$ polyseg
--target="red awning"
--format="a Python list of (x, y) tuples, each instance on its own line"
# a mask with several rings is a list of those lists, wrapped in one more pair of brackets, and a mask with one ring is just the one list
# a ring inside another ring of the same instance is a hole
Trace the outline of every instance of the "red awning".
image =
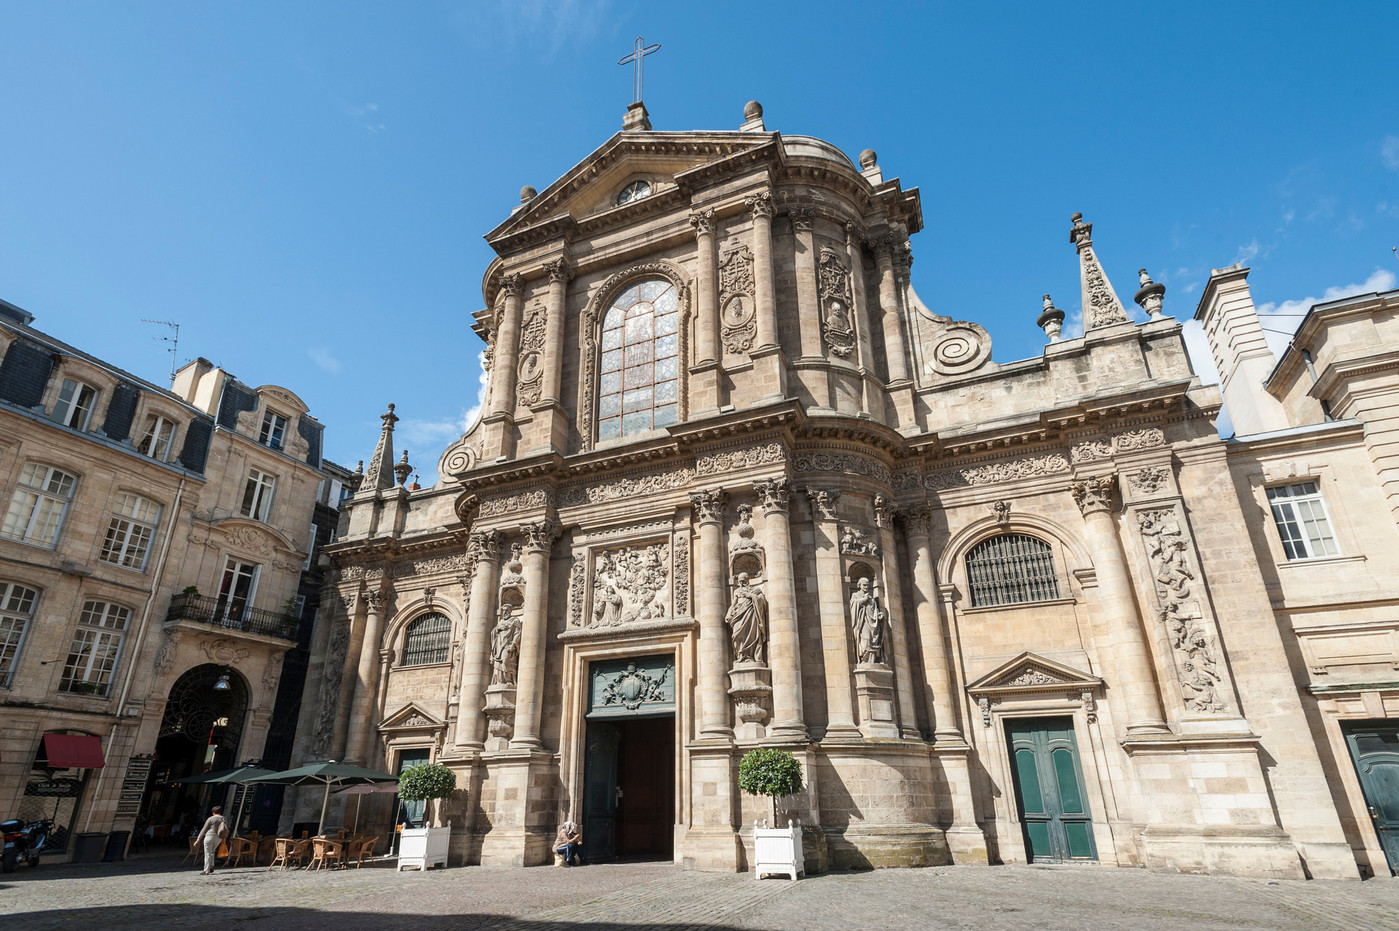
[(46, 733), (43, 738), (48, 767), (56, 769), (79, 768), (102, 768), (105, 764), (100, 738), (95, 736)]

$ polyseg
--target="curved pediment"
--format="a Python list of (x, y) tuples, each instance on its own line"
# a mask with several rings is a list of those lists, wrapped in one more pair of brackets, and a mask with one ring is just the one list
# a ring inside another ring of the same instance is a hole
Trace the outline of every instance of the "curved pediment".
[(1102, 678), (1031, 652), (1026, 651), (982, 676), (966, 687), (972, 696), (999, 695), (1045, 691), (1090, 691), (1102, 686)]
[(230, 517), (211, 521), (210, 526), (222, 535), (226, 544), (251, 553), (269, 557), (280, 551), (301, 554), (300, 550), (294, 542), (282, 532), (262, 522), (240, 517)]

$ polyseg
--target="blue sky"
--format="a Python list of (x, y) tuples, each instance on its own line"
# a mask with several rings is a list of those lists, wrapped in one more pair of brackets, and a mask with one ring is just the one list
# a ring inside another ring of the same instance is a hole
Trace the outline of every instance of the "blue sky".
[[(873, 147), (885, 174), (921, 190), (926, 230), (914, 237), (914, 287), (933, 311), (986, 325), (1001, 363), (1039, 353), (1045, 337), (1033, 324), (1045, 291), (1066, 311), (1078, 310), (1077, 263), (1066, 233), (1075, 209), (1095, 224), (1094, 243), (1119, 293), (1129, 304), (1139, 266), (1167, 284), (1166, 311), (1188, 320), (1211, 267), (1249, 263), (1255, 300), (1274, 315), (1301, 311), (1314, 299), (1395, 286), (1399, 237), (1399, 116), (1392, 62), (1399, 7), (1392, 3), (833, 4), (576, 2), (73, 3), (8, 1), (1, 4), (0, 296), (35, 313), (38, 327), (161, 384), (170, 362), (146, 317), (181, 323), (180, 361), (203, 354), (251, 384), (278, 383), (295, 390), (327, 425), (326, 454), (348, 466), (371, 453), (384, 404), (398, 403), (400, 445), (430, 483), (437, 458), (477, 403), (480, 342), (468, 329), (490, 253), (481, 236), (506, 216), (526, 183), (541, 189), (616, 132), (631, 94), (631, 71), (616, 64), (639, 33), (663, 48), (647, 60), (645, 99), (657, 130), (737, 129), (745, 100), (761, 100), (769, 129), (824, 137), (853, 155)], [(1270, 328), (1294, 327), (1298, 318), (1275, 316)]]

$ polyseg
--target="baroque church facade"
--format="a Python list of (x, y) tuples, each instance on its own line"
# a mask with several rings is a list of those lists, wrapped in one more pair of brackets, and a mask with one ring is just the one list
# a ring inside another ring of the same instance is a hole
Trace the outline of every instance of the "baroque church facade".
[[(1364, 833), (1362, 789), (1346, 759), (1341, 721), (1399, 697), (1310, 694), (1286, 602), (1259, 561), (1280, 558), (1271, 488), (1316, 477), (1280, 437), (1316, 411), (1273, 412), (1260, 444), (1225, 443), (1215, 430), (1222, 392), (1195, 377), (1161, 287), (1142, 272), (1135, 323), (1099, 263), (1089, 223), (1075, 213), (1067, 236), (1080, 266), (1084, 335), (1062, 338), (1063, 313), (1045, 296), (1041, 355), (996, 364), (985, 328), (930, 312), (910, 286), (911, 238), (923, 227), (919, 193), (885, 177), (871, 150), (854, 161), (821, 139), (770, 132), (753, 102), (737, 132), (653, 132), (643, 104), (629, 108), (623, 130), (545, 190), (524, 189), (520, 206), (487, 237), (494, 250), (474, 328), (487, 345), (490, 378), (481, 419), (441, 457), (437, 486), (410, 491), (407, 459), (394, 463), (392, 405), (360, 490), (345, 503), (312, 652), (296, 756), (392, 768), (427, 759), (452, 767), (462, 790), (447, 806), (454, 863), (543, 864), (557, 823), (580, 821), (592, 856), (652, 854), (696, 869), (745, 869), (767, 801), (738, 793), (738, 759), (754, 746), (788, 748), (802, 763), (807, 787), (783, 806), (802, 825), (808, 870), (969, 862), (1081, 861), (1257, 876), (1355, 878), (1358, 860), (1383, 870), (1381, 844)], [(1262, 392), (1261, 380), (1231, 373), (1260, 365), (1240, 270), (1218, 273), (1198, 311), (1217, 344), (1226, 392)], [(1311, 623), (1384, 627), (1377, 593)], [(1360, 427), (1327, 432), (1379, 493)], [(1353, 526), (1348, 546), (1393, 547), (1394, 521), (1383, 515), (1369, 535)], [(1364, 680), (1370, 668), (1337, 667), (1330, 683)]]

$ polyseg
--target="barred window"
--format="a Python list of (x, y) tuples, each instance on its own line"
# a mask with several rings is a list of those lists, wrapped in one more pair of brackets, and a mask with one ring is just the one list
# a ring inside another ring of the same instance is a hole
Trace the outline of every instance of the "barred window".
[(1053, 600), (1060, 597), (1051, 548), (1047, 543), (1034, 537), (1022, 534), (1002, 534), (979, 543), (967, 554), (966, 563), (971, 590), (971, 607), (991, 606)]
[(76, 477), (44, 464), (29, 463), (24, 468), (4, 519), (0, 532), (4, 537), (38, 546), (51, 548), (55, 545), (67, 506), (73, 494)]
[(106, 696), (130, 615), (128, 608), (98, 601), (87, 601), (84, 606), (63, 672), (60, 689), (67, 692)]
[(135, 494), (121, 493), (118, 497), (117, 515), (111, 518), (100, 556), (103, 561), (139, 571), (143, 570), (155, 528), (159, 521), (161, 508), (158, 504)]
[(1288, 560), (1293, 560), (1337, 555), (1339, 551), (1330, 526), (1324, 502), (1315, 480), (1266, 488), (1267, 497)]
[(29, 622), (33, 618), (38, 597), (38, 591), (13, 583), (0, 582), (0, 687), (10, 687), (17, 655)]
[(408, 625), (405, 636), (405, 646), (402, 665), (407, 666), (444, 663), (449, 660), (451, 621), (442, 613), (431, 613), (418, 618)]

